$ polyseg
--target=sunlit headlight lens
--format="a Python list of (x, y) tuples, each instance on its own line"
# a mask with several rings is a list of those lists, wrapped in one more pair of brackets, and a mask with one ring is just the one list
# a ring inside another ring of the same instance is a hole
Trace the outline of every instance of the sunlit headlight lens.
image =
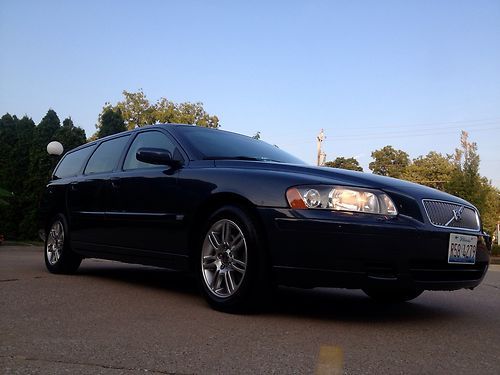
[(339, 188), (335, 188), (330, 191), (328, 198), (328, 207), (337, 210), (342, 210), (363, 212), (376, 213), (380, 213), (380, 204), (378, 198), (374, 193), (362, 191)]
[(315, 189), (308, 189), (303, 196), (304, 202), (308, 208), (317, 208), (321, 206), (321, 196), (319, 192)]
[(321, 209), (341, 211), (361, 212), (374, 214), (391, 215), (397, 215), (397, 211), (393, 202), (389, 196), (381, 191), (375, 190), (336, 186), (320, 186), (301, 186), (288, 189), (286, 196), (291, 207), (297, 209)]

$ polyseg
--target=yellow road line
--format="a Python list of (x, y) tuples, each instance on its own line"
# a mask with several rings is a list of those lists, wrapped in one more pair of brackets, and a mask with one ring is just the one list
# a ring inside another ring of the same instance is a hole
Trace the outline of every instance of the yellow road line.
[(319, 352), (317, 365), (315, 375), (339, 375), (343, 374), (343, 352), (341, 348), (337, 346), (321, 346)]

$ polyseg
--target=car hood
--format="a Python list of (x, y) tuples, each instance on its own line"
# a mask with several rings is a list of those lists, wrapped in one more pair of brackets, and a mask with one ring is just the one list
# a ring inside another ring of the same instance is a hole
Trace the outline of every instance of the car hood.
[(280, 174), (286, 174), (297, 179), (297, 184), (307, 183), (312, 184), (335, 184), (347, 186), (371, 188), (404, 195), (410, 196), (415, 199), (430, 199), (452, 201), (461, 204), (472, 206), (469, 202), (457, 197), (429, 187), (414, 183), (394, 178), (367, 173), (327, 167), (319, 167), (311, 166), (269, 162), (251, 161), (241, 161), (221, 160), (215, 162), (215, 166), (221, 168), (256, 169), (266, 171), (273, 171)]

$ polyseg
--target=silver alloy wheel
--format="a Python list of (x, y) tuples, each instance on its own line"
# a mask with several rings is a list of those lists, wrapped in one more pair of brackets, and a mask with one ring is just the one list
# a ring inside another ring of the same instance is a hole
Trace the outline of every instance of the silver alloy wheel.
[(221, 219), (212, 225), (208, 231), (203, 242), (201, 254), (201, 265), (204, 281), (209, 291), (218, 297), (226, 298), (232, 296), (240, 287), (245, 275), (247, 260), (247, 244), (243, 233), (236, 223), (227, 219)]
[(64, 244), (64, 230), (62, 222), (58, 220), (53, 223), (53, 224), (48, 235), (46, 247), (46, 252), (48, 261), (51, 265), (55, 265), (59, 260), (61, 256), (63, 250)]

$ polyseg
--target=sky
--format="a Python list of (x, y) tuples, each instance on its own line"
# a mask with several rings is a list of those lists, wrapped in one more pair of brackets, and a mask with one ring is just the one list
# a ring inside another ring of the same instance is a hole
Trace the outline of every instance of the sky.
[(161, 97), (177, 102), (203, 102), (206, 111), (219, 117), (222, 129), (252, 135), (259, 131), (263, 140), (276, 145), (311, 164), (316, 162), (316, 137), (322, 128), (327, 138), (322, 145), (329, 161), (341, 156), (357, 158), (367, 172), (372, 151), (388, 145), (404, 150), (413, 158), (435, 151), (451, 154), (459, 144), (461, 130), (469, 131), (469, 140), (476, 142), (481, 160), (481, 173), (500, 188), (500, 0), (332, 1), (193, 1), (128, 1), (124, 0), (50, 1), (0, 0), (0, 114), (29, 115), (37, 124), (50, 107), (63, 119), (68, 116), (90, 136), (94, 133), (99, 113), (106, 102), (115, 103), (122, 99), (122, 92), (142, 89), (153, 103)]

